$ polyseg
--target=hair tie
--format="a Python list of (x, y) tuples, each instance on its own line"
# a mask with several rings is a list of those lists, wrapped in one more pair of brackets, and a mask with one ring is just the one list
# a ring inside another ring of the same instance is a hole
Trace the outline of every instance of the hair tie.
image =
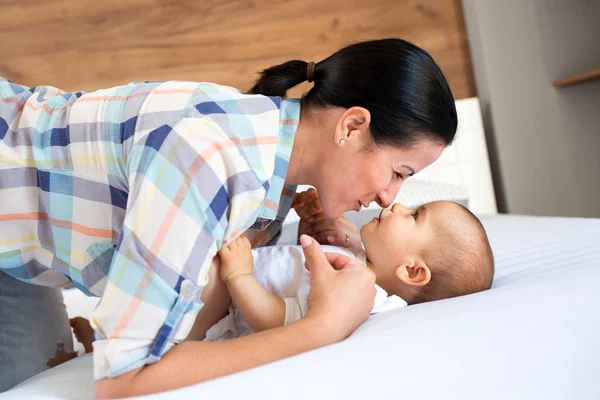
[(308, 63), (307, 68), (307, 81), (310, 82), (308, 83), (313, 82), (314, 78), (315, 67), (315, 63), (311, 61), (311, 62)]

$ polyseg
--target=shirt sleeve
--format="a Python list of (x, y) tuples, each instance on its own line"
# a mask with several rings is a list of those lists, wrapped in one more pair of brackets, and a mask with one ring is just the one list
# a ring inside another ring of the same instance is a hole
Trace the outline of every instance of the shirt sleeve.
[(94, 379), (113, 377), (157, 361), (170, 349), (187, 336), (202, 305), (200, 298), (212, 260), (225, 238), (235, 236), (253, 216), (249, 213), (261, 203), (265, 192), (232, 140), (209, 117), (201, 118), (185, 118), (174, 127), (162, 126), (136, 139), (127, 162), (130, 189), (123, 228), (111, 266), (105, 291), (92, 317), (97, 339), (94, 343)]
[(295, 185), (285, 185), (280, 197), (279, 205), (280, 205), (276, 219), (271, 222), (263, 231), (257, 231), (249, 230), (244, 234), (250, 241), (253, 248), (276, 245), (281, 235), (285, 220), (288, 215), (291, 208), (291, 205), (296, 194), (297, 186)]
[(250, 241), (253, 248), (275, 245), (280, 237), (282, 228), (282, 222), (277, 220), (273, 220), (263, 231), (254, 231), (250, 230), (244, 233), (244, 234)]

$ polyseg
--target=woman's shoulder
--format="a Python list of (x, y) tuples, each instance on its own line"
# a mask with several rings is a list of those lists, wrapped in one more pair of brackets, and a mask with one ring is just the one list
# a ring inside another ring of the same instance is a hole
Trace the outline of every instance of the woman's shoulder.
[(197, 88), (194, 100), (196, 111), (201, 115), (227, 114), (229, 116), (262, 116), (266, 113), (272, 112), (278, 115), (281, 104), (281, 98), (252, 94), (248, 94), (236, 88), (212, 83), (202, 82), (197, 84)]

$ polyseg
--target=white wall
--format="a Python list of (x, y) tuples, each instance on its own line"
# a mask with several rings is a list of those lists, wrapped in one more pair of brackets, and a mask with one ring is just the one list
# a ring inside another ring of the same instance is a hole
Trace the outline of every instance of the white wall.
[(478, 94), (481, 101), (500, 211), (524, 214), (600, 217), (600, 81), (557, 90), (552, 85), (553, 80), (600, 66), (600, 0), (463, 0), (463, 7), (470, 44)]

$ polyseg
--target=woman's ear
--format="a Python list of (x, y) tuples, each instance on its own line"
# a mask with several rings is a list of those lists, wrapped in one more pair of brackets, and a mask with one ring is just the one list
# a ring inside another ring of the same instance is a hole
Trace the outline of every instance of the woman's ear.
[(335, 138), (334, 138), (337, 145), (344, 144), (349, 140), (355, 140), (361, 138), (361, 136), (365, 137), (369, 130), (371, 116), (369, 111), (362, 107), (355, 106), (350, 108), (343, 113), (340, 118), (336, 127)]
[(411, 261), (400, 266), (396, 268), (395, 273), (397, 279), (406, 284), (412, 286), (422, 286), (426, 285), (430, 282), (431, 278), (431, 272), (428, 266), (424, 262), (418, 261)]

